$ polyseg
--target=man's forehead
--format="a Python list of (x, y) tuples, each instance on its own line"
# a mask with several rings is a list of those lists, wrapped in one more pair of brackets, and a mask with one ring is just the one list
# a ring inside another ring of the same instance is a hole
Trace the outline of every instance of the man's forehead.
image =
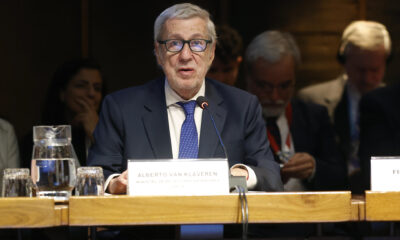
[(373, 55), (386, 54), (386, 52), (385, 48), (383, 44), (375, 46), (376, 47), (370, 48), (364, 48), (357, 46), (349, 44), (348, 51), (348, 53), (347, 53), (349, 56), (354, 55)]
[(164, 23), (163, 34), (164, 36), (171, 37), (194, 37), (203, 38), (207, 36), (208, 35), (207, 28), (206, 20), (202, 18), (198, 17), (191, 17), (193, 18), (181, 19), (175, 18), (169, 19)]

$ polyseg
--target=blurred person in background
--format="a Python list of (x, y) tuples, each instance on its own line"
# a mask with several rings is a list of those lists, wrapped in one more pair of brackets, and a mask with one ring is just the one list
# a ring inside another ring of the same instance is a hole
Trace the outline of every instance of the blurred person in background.
[(326, 106), (335, 130), (337, 142), (338, 142), (342, 156), (347, 161), (347, 170), (349, 177), (349, 188), (354, 193), (363, 193), (362, 181), (360, 169), (360, 163), (358, 155), (359, 137), (359, 101), (364, 94), (383, 85), (383, 81), (386, 65), (391, 55), (391, 40), (388, 32), (385, 26), (380, 23), (372, 21), (354, 21), (346, 27), (343, 33), (337, 56), (338, 60), (342, 65), (345, 72), (335, 79), (327, 82), (307, 87), (299, 91), (299, 97), (304, 100), (320, 104)]
[[(0, 193), (2, 193), (3, 177), (4, 169), (9, 168), (18, 168), (20, 165), (20, 160), (18, 144), (16, 135), (13, 126), (9, 122), (4, 119), (0, 118)], [(0, 239), (4, 240), (13, 239), (17, 239), (17, 231), (14, 229), (0, 229)]]
[[(299, 49), (294, 39), (290, 33), (277, 31), (265, 31), (254, 38), (249, 45), (245, 54), (245, 65), (247, 89), (258, 97), (262, 107), (263, 116), (267, 127), (267, 135), (276, 160), (281, 166), (281, 175), (285, 191), (315, 191), (342, 190), (346, 188), (347, 177), (345, 163), (339, 156), (334, 137), (334, 133), (325, 107), (311, 103), (307, 103), (293, 97), (295, 88), (296, 76), (296, 71), (301, 61)], [(270, 224), (268, 225), (249, 225), (249, 231), (253, 237), (308, 237), (316, 234), (314, 224)]]
[(217, 41), (214, 59), (210, 68), (207, 73), (206, 77), (214, 79), (222, 82), (232, 86), (235, 86), (238, 79), (240, 65), (243, 59), (242, 56), (243, 47), (242, 38), (238, 32), (234, 29), (226, 25), (216, 26), (217, 37)]
[(7, 121), (1, 118), (0, 119), (0, 192), (2, 192), (2, 182), (4, 169), (9, 168), (18, 168), (20, 165), (20, 160), (18, 144), (16, 135), (13, 126)]
[(324, 190), (343, 190), (346, 184), (345, 163), (340, 159), (335, 142), (333, 130), (325, 107), (311, 103), (307, 103), (293, 97), (296, 79), (296, 70), (301, 61), (299, 49), (294, 39), (290, 33), (277, 31), (266, 31), (254, 38), (247, 48), (245, 58), (247, 89), (259, 98), (267, 128), (271, 148), (274, 153), (276, 161), (281, 164), (281, 174), (284, 185), (285, 191)]
[[(90, 59), (80, 59), (66, 62), (57, 69), (54, 75), (47, 92), (42, 119), (40, 125), (72, 125), (72, 143), (80, 165), (85, 167), (88, 150), (93, 142), (93, 133), (98, 121), (98, 115), (101, 103), (105, 92), (104, 79), (102, 75), (100, 66), (94, 61)], [(30, 167), (31, 156), (33, 144), (32, 133), (24, 140), (22, 156), (24, 167)]]

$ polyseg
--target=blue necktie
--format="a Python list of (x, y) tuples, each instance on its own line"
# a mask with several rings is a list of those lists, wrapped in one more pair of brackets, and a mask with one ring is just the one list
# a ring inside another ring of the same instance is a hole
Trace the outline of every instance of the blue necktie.
[(198, 136), (196, 127), (194, 119), (194, 113), (196, 105), (196, 102), (194, 100), (186, 102), (177, 102), (185, 110), (186, 118), (182, 125), (180, 139), (179, 150), (179, 154), (178, 158), (198, 158)]
[[(179, 158), (198, 158), (198, 136), (196, 127), (194, 119), (194, 113), (196, 105), (196, 102), (194, 100), (186, 102), (177, 102), (184, 110), (186, 115), (186, 118), (182, 125), (180, 138), (179, 151)], [(182, 225), (180, 229), (180, 239), (222, 239), (223, 235), (223, 225)]]

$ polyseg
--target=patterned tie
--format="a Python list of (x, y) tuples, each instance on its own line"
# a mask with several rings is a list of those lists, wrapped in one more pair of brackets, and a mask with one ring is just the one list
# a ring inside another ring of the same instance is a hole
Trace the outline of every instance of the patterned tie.
[(186, 102), (177, 102), (184, 110), (186, 115), (186, 118), (182, 125), (180, 139), (179, 150), (179, 154), (178, 158), (198, 158), (198, 136), (196, 127), (194, 119), (194, 113), (196, 105), (196, 102), (193, 100)]
[[(177, 102), (184, 110), (186, 115), (186, 118), (182, 125), (180, 138), (179, 151), (179, 158), (198, 158), (198, 136), (196, 127), (194, 119), (194, 113), (196, 105), (196, 102), (194, 100), (186, 102)], [(223, 235), (223, 225), (182, 225), (180, 228), (180, 239), (222, 239)]]

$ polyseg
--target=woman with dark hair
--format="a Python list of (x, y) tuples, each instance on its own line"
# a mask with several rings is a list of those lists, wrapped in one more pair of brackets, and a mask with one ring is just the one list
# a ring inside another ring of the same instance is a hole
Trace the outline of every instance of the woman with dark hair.
[[(72, 142), (79, 161), (80, 165), (86, 165), (87, 152), (93, 140), (93, 132), (98, 121), (98, 114), (103, 97), (105, 94), (105, 86), (100, 67), (97, 63), (89, 59), (82, 59), (66, 62), (57, 69), (47, 92), (42, 119), (40, 125), (72, 125)], [(30, 168), (31, 155), (32, 151), (26, 150), (21, 153), (23, 160), (23, 165)], [(30, 134), (30, 138), (25, 145), (24, 149), (32, 149), (32, 134)]]

